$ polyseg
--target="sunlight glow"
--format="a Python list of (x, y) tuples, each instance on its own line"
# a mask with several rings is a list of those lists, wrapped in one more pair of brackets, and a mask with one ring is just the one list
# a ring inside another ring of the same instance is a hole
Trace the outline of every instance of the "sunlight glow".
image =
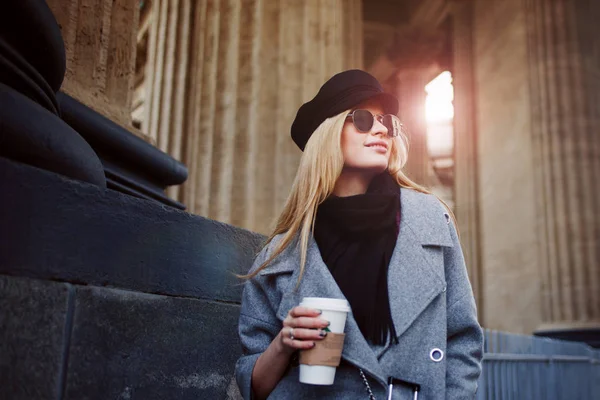
[(452, 156), (454, 139), (453, 134), (453, 126), (454, 108), (452, 103), (454, 94), (453, 89), (451, 72), (444, 71), (425, 86), (426, 96), (425, 110), (427, 127), (427, 145), (430, 156), (434, 159), (448, 158)]
[(445, 122), (451, 120), (454, 116), (454, 108), (452, 103), (454, 94), (453, 92), (452, 79), (451, 75), (449, 71), (445, 71), (439, 75), (424, 87), (427, 93), (426, 100), (426, 118), (429, 123)]

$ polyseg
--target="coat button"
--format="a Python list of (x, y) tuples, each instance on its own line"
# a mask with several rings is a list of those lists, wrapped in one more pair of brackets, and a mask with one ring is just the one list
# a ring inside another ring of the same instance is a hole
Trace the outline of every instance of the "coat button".
[(450, 215), (448, 213), (444, 213), (445, 219), (446, 217), (447, 224), (450, 224)]
[(443, 360), (444, 354), (442, 350), (438, 348), (435, 348), (431, 350), (430, 355), (430, 359), (435, 362), (439, 362)]

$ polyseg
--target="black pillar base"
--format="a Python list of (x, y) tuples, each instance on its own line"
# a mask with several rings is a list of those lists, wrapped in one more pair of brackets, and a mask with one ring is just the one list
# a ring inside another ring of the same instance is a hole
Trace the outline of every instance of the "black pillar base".
[(579, 329), (562, 329), (540, 330), (534, 332), (535, 336), (547, 337), (555, 339), (579, 342), (582, 342), (596, 348), (600, 348), (600, 328), (584, 328)]

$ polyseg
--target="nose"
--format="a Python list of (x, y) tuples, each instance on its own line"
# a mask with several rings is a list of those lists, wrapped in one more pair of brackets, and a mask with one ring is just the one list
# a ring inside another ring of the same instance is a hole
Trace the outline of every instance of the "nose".
[(388, 136), (388, 130), (386, 126), (382, 123), (379, 117), (375, 117), (373, 126), (371, 130), (371, 134), (375, 136), (379, 135)]

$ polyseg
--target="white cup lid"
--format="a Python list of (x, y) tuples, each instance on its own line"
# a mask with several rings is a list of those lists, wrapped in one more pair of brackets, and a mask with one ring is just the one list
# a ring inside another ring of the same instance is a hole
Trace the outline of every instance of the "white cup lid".
[(327, 310), (345, 312), (350, 312), (351, 310), (349, 304), (346, 300), (342, 299), (327, 298), (311, 297), (305, 297), (300, 304), (301, 306), (323, 310)]

